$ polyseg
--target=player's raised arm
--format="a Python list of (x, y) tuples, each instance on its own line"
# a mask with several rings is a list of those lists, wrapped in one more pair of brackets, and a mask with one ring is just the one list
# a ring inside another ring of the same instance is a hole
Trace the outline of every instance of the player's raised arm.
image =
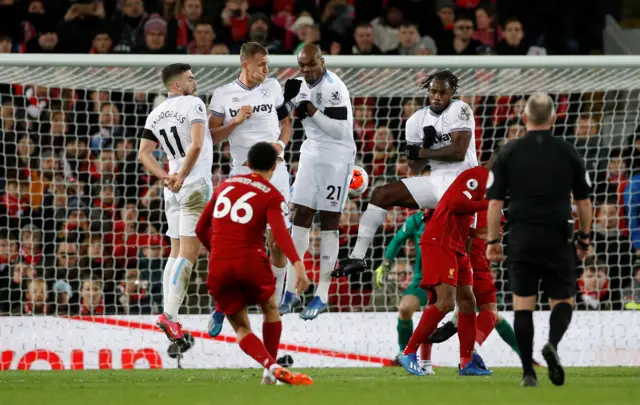
[(138, 159), (149, 172), (158, 178), (166, 181), (169, 177), (168, 173), (163, 169), (153, 155), (153, 152), (156, 148), (158, 142), (151, 130), (145, 128), (142, 135), (142, 139), (140, 143), (138, 154)]
[(420, 158), (418, 154), (420, 149), (422, 146), (422, 129), (420, 125), (419, 115), (413, 114), (407, 121), (405, 125), (405, 138), (407, 143), (407, 147), (406, 153), (409, 159), (409, 166), (412, 172), (415, 174), (423, 173), (428, 162), (428, 160)]

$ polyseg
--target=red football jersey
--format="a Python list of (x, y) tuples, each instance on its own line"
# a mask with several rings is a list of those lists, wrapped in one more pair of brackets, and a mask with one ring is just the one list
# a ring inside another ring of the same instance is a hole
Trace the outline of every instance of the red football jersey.
[(439, 245), (452, 249), (461, 254), (466, 254), (466, 243), (469, 237), (470, 229), (474, 221), (473, 213), (488, 209), (488, 201), (484, 198), (489, 170), (481, 166), (477, 166), (461, 173), (453, 182), (442, 197), (426, 227), (421, 239), (420, 245)]
[(258, 174), (251, 174), (232, 177), (222, 182), (205, 208), (196, 227), (196, 232), (200, 240), (216, 258), (228, 258), (241, 257), (250, 251), (265, 251), (265, 232), (267, 223), (270, 225), (278, 246), (292, 263), (300, 260), (285, 225), (284, 216), (288, 211), (284, 198), (280, 192), (268, 181)]

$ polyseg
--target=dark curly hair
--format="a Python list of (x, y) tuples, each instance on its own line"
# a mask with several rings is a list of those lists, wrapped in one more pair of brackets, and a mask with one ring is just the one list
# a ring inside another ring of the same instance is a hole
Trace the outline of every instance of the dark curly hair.
[(431, 75), (426, 78), (422, 83), (420, 87), (428, 90), (434, 80), (442, 80), (448, 84), (451, 88), (454, 95), (457, 91), (459, 84), (458, 77), (449, 70), (441, 70), (443, 71), (438, 71)]

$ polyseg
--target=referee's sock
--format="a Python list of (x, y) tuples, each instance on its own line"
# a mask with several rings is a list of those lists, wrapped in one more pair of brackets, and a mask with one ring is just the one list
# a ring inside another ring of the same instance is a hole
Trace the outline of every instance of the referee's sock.
[(520, 356), (522, 364), (523, 374), (535, 375), (532, 362), (533, 342), (534, 335), (533, 312), (529, 310), (521, 310), (515, 311), (514, 322), (514, 328), (517, 342), (520, 352)]
[(378, 229), (385, 219), (386, 218), (387, 210), (376, 206), (370, 203), (364, 213), (363, 213), (359, 224), (357, 240), (353, 250), (351, 253), (350, 258), (360, 259), (364, 259), (367, 251)]
[(549, 343), (551, 343), (556, 348), (567, 330), (571, 321), (573, 309), (569, 303), (562, 302), (555, 305), (551, 312), (550, 319)]

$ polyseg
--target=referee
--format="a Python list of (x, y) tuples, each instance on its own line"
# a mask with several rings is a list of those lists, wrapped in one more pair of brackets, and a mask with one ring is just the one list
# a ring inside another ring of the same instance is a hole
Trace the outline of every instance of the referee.
[[(570, 324), (576, 291), (576, 255), (582, 261), (590, 244), (589, 236), (592, 220), (592, 206), (589, 197), (591, 184), (583, 163), (572, 145), (552, 135), (551, 129), (555, 120), (554, 103), (546, 93), (536, 93), (530, 97), (525, 107), (524, 120), (527, 131), (523, 138), (507, 143), (501, 150), (489, 176), (487, 194), (489, 201), (488, 215), (487, 258), (491, 261), (500, 261), (504, 259), (500, 236), (500, 224), (505, 198), (510, 197), (508, 217), (509, 229), (507, 269), (513, 294), (514, 327), (523, 369), (522, 386), (537, 387), (537, 377), (532, 364), (534, 328), (532, 315), (536, 305), (539, 282), (550, 299), (551, 310), (549, 339), (541, 351), (548, 365), (549, 378), (554, 385), (564, 384), (564, 372), (557, 353), (557, 347)], [(571, 207), (571, 192), (577, 206), (580, 224), (574, 243), (574, 226)]]

